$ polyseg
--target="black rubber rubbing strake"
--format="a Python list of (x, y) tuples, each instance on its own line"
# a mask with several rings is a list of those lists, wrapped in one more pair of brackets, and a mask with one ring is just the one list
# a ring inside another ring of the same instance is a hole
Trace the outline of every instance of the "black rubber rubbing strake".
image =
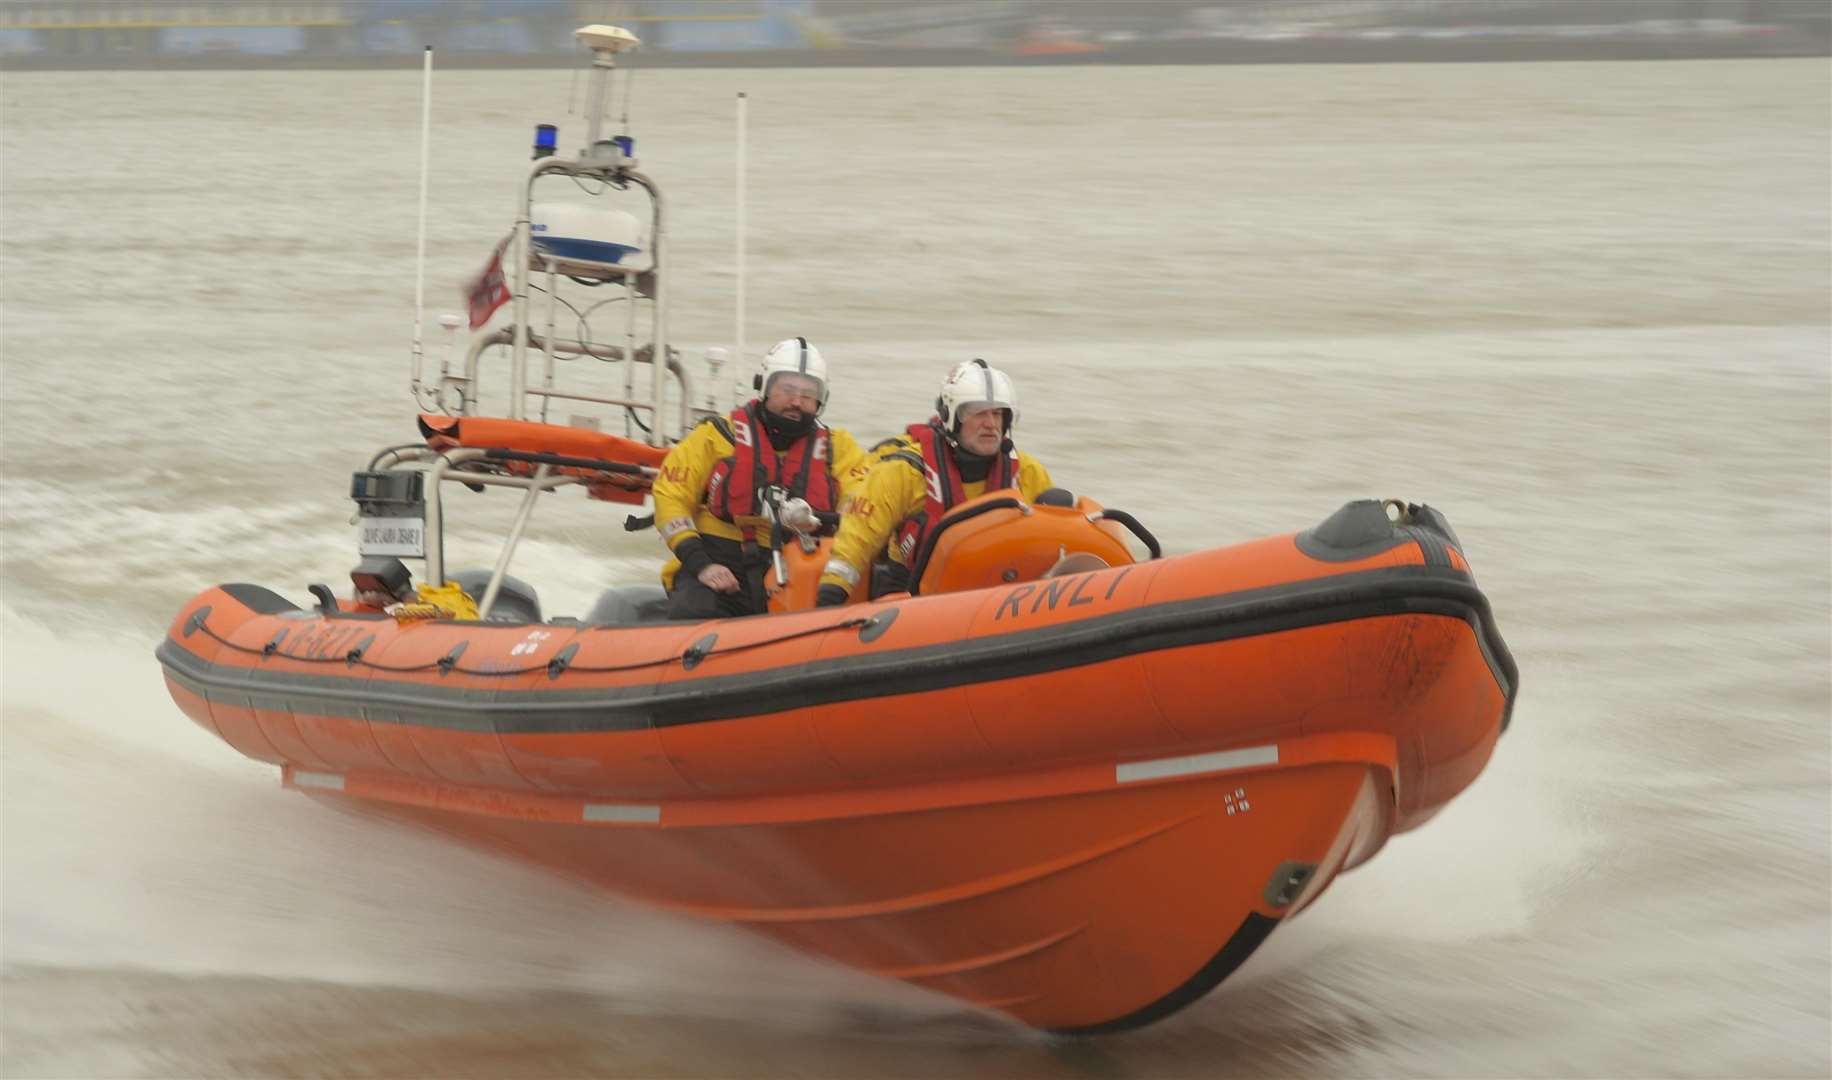
[[(1469, 623), (1511, 712), (1518, 690), (1518, 670), (1496, 628), (1487, 600), (1463, 572), (1408, 565), (1162, 604), (1067, 623), (961, 641), (909, 646), (799, 664), (792, 678), (775, 671), (706, 676), (676, 686), (558, 689), (504, 699), (494, 689), (408, 685), (306, 672), (279, 672), (213, 663), (180, 646), (175, 635), (162, 641), (156, 653), (170, 676), (206, 698), (225, 692), (238, 701), (259, 698), (265, 707), (361, 717), (365, 708), (387, 704), (407, 725), (536, 733), (628, 730), (719, 720), (1022, 677), (1127, 656), (1356, 619), (1411, 613), (1442, 614)], [(711, 649), (716, 636), (708, 634), (680, 657), (687, 667), (697, 666)]]
[(1453, 566), (1447, 543), (1442, 535), (1431, 529), (1418, 526), (1408, 526), (1401, 530), (1417, 542), (1426, 566), (1449, 567)]
[(1278, 925), (1280, 920), (1250, 912), (1240, 926), (1218, 952), (1198, 971), (1169, 994), (1140, 1009), (1112, 1020), (1081, 1027), (1048, 1029), (1057, 1034), (1082, 1036), (1101, 1034), (1138, 1028), (1164, 1018), (1204, 996), (1243, 963)]

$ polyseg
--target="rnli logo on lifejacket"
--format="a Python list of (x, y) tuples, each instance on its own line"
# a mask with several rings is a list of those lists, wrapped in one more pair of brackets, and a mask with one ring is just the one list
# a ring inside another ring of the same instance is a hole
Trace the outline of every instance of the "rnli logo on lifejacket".
[(934, 468), (925, 463), (924, 472), (927, 485), (927, 494), (929, 499), (938, 503), (942, 501), (940, 478)]
[(734, 420), (732, 426), (734, 440), (738, 445), (749, 447), (754, 445), (751, 429), (746, 421)]
[(828, 459), (828, 437), (824, 434), (820, 434), (817, 438), (813, 446), (813, 459), (824, 461)]

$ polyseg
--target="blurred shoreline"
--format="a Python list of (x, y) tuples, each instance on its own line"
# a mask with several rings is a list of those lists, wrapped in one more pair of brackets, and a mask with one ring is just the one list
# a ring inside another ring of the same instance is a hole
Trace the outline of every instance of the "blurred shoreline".
[[(1772, 34), (1713, 37), (1547, 37), (1408, 39), (1352, 38), (1115, 43), (1094, 48), (890, 47), (785, 48), (765, 50), (645, 51), (630, 55), (622, 65), (632, 68), (798, 68), (1119, 65), (1340, 64), (1751, 59), (1832, 56), (1832, 36), (1794, 30)], [(202, 52), (190, 54), (11, 55), (0, 61), (0, 71), (158, 70), (357, 70), (418, 68), (420, 53), (263, 55), (237, 52)], [(581, 62), (574, 53), (503, 53), (448, 51), (437, 55), (442, 68), (572, 68)]]

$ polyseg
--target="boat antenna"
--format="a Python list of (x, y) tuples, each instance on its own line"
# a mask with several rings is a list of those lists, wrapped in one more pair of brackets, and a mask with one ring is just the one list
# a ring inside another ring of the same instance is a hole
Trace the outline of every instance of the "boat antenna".
[(424, 48), (422, 91), (422, 106), (420, 148), (420, 167), (418, 201), (418, 227), (415, 284), (415, 311), (412, 344), (412, 383), (417, 400), (420, 393), (423, 358), (424, 290), (426, 249), (426, 231), (429, 178), (430, 102), (433, 48), (429, 45)]
[(747, 94), (739, 90), (736, 99), (736, 239), (735, 265), (736, 287), (735, 316), (735, 346), (734, 359), (741, 374), (746, 368), (746, 242), (747, 220)]
[(615, 66), (615, 57), (617, 53), (636, 47), (638, 39), (622, 27), (594, 24), (575, 31), (575, 36), (592, 51), (591, 79), (588, 91), (588, 128), (586, 148), (580, 157), (591, 158), (602, 138), (602, 127), (609, 86), (609, 77)]

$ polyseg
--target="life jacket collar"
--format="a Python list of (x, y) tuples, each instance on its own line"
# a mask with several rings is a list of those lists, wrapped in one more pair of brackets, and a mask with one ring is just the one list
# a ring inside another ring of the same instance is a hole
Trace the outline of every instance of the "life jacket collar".
[[(938, 421), (908, 427), (906, 431), (921, 451), (926, 488), (924, 507), (900, 525), (893, 552), (906, 567), (925, 541), (930, 530), (950, 508), (966, 500), (963, 488), (968, 481), (957, 458), (960, 448), (952, 446), (948, 434)], [(1015, 449), (1007, 439), (1002, 443), (999, 454), (985, 458), (987, 467), (979, 476), (985, 480), (985, 492), (1016, 487), (1019, 468)]]

